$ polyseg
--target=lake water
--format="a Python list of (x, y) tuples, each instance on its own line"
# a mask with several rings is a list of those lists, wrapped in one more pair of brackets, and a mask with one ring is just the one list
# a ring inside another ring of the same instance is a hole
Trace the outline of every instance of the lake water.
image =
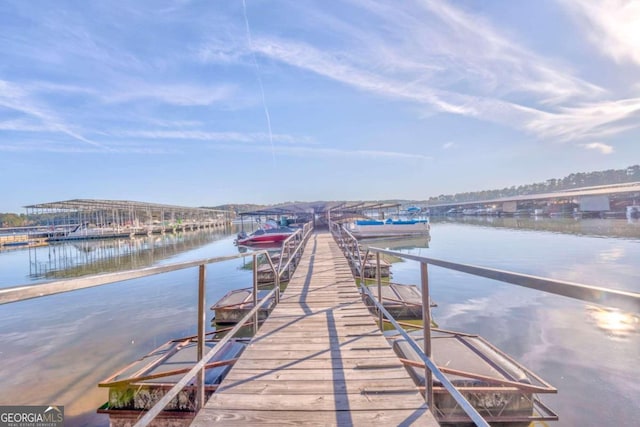
[[(64, 404), (67, 425), (109, 425), (106, 417), (94, 413), (107, 399), (107, 392), (95, 385), (121, 367), (171, 339), (196, 333), (197, 268), (173, 273), (0, 306), (0, 404)], [(429, 273), (432, 297), (439, 306), (433, 309), (434, 320), (443, 328), (479, 334), (558, 388), (558, 394), (544, 396), (543, 400), (559, 414), (561, 426), (594, 425), (636, 426), (640, 417), (640, 318), (565, 298), (430, 266)], [(413, 254), (599, 286), (640, 292), (640, 223), (623, 220), (477, 218), (433, 221), (431, 240), (422, 239), (375, 241), (370, 244)], [(65, 243), (30, 250), (24, 249), (0, 253), (0, 287), (237, 253), (232, 231), (222, 232), (203, 232), (125, 240)], [(243, 268), (243, 259), (207, 266), (207, 306), (230, 290), (251, 285), (251, 272)], [(416, 262), (393, 263), (393, 281), (403, 283), (419, 283), (419, 270)]]

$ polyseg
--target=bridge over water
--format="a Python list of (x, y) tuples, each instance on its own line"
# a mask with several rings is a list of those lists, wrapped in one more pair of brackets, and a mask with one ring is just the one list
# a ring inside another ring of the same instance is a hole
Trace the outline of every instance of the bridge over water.
[(599, 211), (603, 212), (610, 211), (623, 212), (626, 206), (640, 203), (640, 182), (627, 183), (580, 188), (568, 190), (545, 193), (521, 195), (482, 200), (447, 202), (427, 205), (432, 213), (445, 213), (448, 209), (472, 207), (492, 207), (502, 212), (513, 213), (522, 207), (541, 206), (552, 204), (568, 204), (577, 205), (580, 210), (589, 211)]

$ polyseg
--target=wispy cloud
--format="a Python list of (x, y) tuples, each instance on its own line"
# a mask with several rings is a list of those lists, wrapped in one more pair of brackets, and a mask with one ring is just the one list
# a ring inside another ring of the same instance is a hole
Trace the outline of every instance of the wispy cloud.
[(0, 80), (0, 106), (22, 113), (31, 118), (37, 120), (45, 131), (64, 134), (74, 139), (96, 147), (102, 147), (102, 145), (85, 137), (73, 129), (61, 119), (51, 112), (45, 107), (39, 106), (36, 101), (32, 100), (30, 94), (20, 87), (6, 81)]
[(128, 103), (143, 100), (158, 102), (170, 105), (183, 106), (207, 106), (218, 103), (223, 103), (231, 100), (237, 96), (236, 85), (223, 83), (213, 84), (207, 84), (183, 82), (178, 83), (170, 82), (152, 83), (128, 77), (115, 79), (111, 82), (103, 82), (101, 88), (39, 81), (20, 84), (21, 89), (34, 94), (71, 95), (86, 96), (98, 103)]
[[(6, 55), (11, 77), (0, 76), (0, 107), (11, 111), (0, 116), (0, 130), (10, 132), (43, 132), (42, 142), (57, 150), (77, 149), (51, 142), (61, 135), (99, 151), (124, 150), (123, 143), (128, 140), (136, 151), (145, 141), (167, 150), (180, 150), (179, 141), (202, 141), (202, 147), (259, 146), (269, 141), (268, 133), (246, 131), (256, 126), (255, 110), (260, 104), (251, 57), (256, 54), (265, 77), (266, 91), (287, 83), (300, 84), (300, 69), (321, 76), (342, 86), (411, 105), (413, 110), (430, 117), (439, 112), (513, 127), (547, 140), (573, 143), (605, 153), (604, 147), (590, 148), (592, 140), (607, 145), (606, 138), (640, 126), (640, 98), (617, 99), (610, 91), (588, 81), (561, 58), (538, 53), (517, 37), (516, 29), (494, 22), (487, 16), (453, 2), (416, 0), (397, 3), (366, 0), (344, 0), (336, 7), (316, 7), (307, 3), (283, 3), (282, 10), (294, 13), (299, 20), (281, 25), (256, 13), (261, 6), (249, 3), (248, 16), (258, 16), (252, 29), (252, 43), (248, 42), (239, 4), (209, 9), (177, 0), (163, 11), (146, 14), (146, 6), (132, 5), (105, 6), (97, 3), (85, 8), (63, 7), (49, 12), (16, 3), (21, 15), (12, 23), (17, 28), (23, 20), (33, 26), (29, 35), (9, 28), (1, 32), (0, 54)], [(640, 19), (639, 5), (612, 1), (560, 0), (593, 27), (590, 33), (616, 60), (640, 63), (640, 25), (632, 25)], [(314, 137), (289, 135), (282, 127), (273, 137), (274, 148), (293, 155), (350, 156), (408, 159), (412, 153), (327, 148)], [(279, 113), (283, 95), (300, 102), (300, 96), (287, 88), (269, 93)], [(249, 127), (225, 113), (239, 105), (249, 108)], [(449, 151), (457, 145), (447, 141), (440, 149)], [(156, 34), (153, 44), (144, 34)]]
[(255, 38), (253, 48), (260, 54), (292, 66), (307, 70), (361, 90), (390, 98), (422, 104), (435, 111), (472, 117), (501, 124), (530, 132), (542, 138), (564, 141), (606, 136), (627, 130), (638, 124), (620, 122), (638, 116), (637, 100), (607, 100), (607, 91), (574, 75), (571, 69), (528, 50), (509, 35), (500, 32), (481, 16), (474, 16), (443, 1), (418, 2), (419, 8), (373, 2), (357, 2), (378, 21), (378, 25), (386, 30), (381, 33), (371, 32), (366, 38), (361, 27), (350, 26), (344, 21), (334, 27), (343, 37), (344, 47), (326, 46), (265, 36)]
[(102, 146), (80, 145), (74, 144), (67, 141), (61, 141), (53, 139), (39, 138), (38, 140), (28, 139), (9, 139), (5, 140), (0, 143), (0, 152), (16, 152), (27, 153), (31, 152), (42, 153), (75, 154), (101, 154), (105, 153), (116, 154), (175, 154), (185, 152), (179, 147), (174, 147), (166, 145), (151, 145), (134, 141), (129, 141), (110, 143), (109, 147)]
[(611, 57), (618, 62), (630, 62), (640, 65), (640, 2), (619, 0), (559, 0), (567, 8), (580, 18), (590, 41), (604, 54)]
[(399, 159), (417, 161), (432, 160), (432, 157), (421, 154), (376, 150), (350, 150), (327, 148), (297, 147), (293, 147), (291, 150), (281, 151), (284, 155), (287, 151), (291, 154), (311, 156), (312, 157), (320, 156), (331, 157), (341, 157), (346, 156), (359, 158), (388, 159)]
[(167, 104), (181, 106), (206, 106), (223, 101), (231, 99), (234, 94), (234, 86), (224, 84), (212, 86), (206, 86), (198, 84), (170, 84), (172, 83), (152, 85), (140, 82), (131, 82), (125, 86), (118, 88), (112, 93), (104, 93), (102, 96), (106, 102), (123, 103), (139, 100), (149, 100), (161, 102)]
[(229, 64), (237, 64), (246, 62), (250, 66), (250, 62), (247, 58), (249, 51), (246, 42), (239, 41), (229, 33), (224, 33), (216, 38), (212, 38), (198, 48), (195, 54), (199, 60), (206, 63)]
[[(164, 130), (152, 131), (127, 131), (113, 132), (112, 136), (122, 137), (143, 138), (161, 140), (183, 140), (206, 141), (233, 142), (249, 143), (266, 142), (270, 141), (270, 135), (266, 133), (218, 132), (212, 132), (192, 130)], [(291, 135), (281, 134), (272, 134), (273, 141), (286, 144), (308, 144), (313, 143), (311, 139), (307, 137), (296, 137)]]
[[(561, 102), (572, 97), (594, 96), (603, 93), (602, 89), (573, 75), (570, 69), (546, 57), (538, 55), (523, 46), (514, 35), (498, 30), (482, 15), (472, 14), (443, 1), (427, 0), (410, 4), (404, 9), (394, 4), (382, 5), (375, 2), (365, 2), (366, 7), (380, 18), (388, 20), (400, 30), (391, 42), (401, 44), (401, 49), (393, 49), (388, 40), (386, 53), (396, 52), (389, 58), (409, 71), (425, 70), (428, 65), (441, 72), (433, 74), (430, 82), (444, 89), (454, 90), (462, 83), (466, 86), (465, 91), (471, 95), (507, 95), (511, 93), (524, 93), (536, 95), (537, 101), (545, 104)], [(421, 62), (412, 58), (423, 58)]]
[(637, 123), (624, 123), (625, 119), (632, 118), (640, 114), (640, 98), (634, 98), (615, 101), (605, 101), (597, 103), (582, 104), (576, 106), (559, 108), (556, 113), (542, 113), (525, 124), (526, 128), (542, 136), (555, 137), (565, 141), (608, 136), (636, 127)]
[[(292, 147), (276, 146), (272, 149), (280, 155), (316, 158), (321, 157), (343, 158), (347, 157), (361, 159), (386, 160), (423, 161), (428, 161), (433, 160), (431, 156), (421, 154), (376, 150), (354, 150), (318, 147), (296, 146)], [(271, 152), (272, 148), (265, 145), (256, 146), (236, 145), (221, 145), (214, 147), (217, 149), (224, 149), (236, 151), (253, 152), (259, 151), (264, 152)]]
[(594, 142), (592, 143), (584, 144), (583, 146), (587, 149), (591, 150), (595, 150), (598, 151), (603, 154), (610, 154), (614, 152), (614, 150), (613, 146), (604, 143), (598, 142)]
[(45, 127), (40, 125), (33, 122), (33, 120), (19, 119), (10, 120), (0, 121), (0, 130), (9, 131), (32, 132), (46, 132), (49, 130)]

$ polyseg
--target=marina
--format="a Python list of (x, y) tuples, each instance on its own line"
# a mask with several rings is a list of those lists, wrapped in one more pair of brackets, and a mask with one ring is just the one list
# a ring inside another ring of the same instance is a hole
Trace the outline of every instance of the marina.
[(640, 150), (640, 2), (601, 0), (522, 2), (458, 1), (235, 1), (85, 2), (61, 0), (49, 8), (38, 2), (10, 0), (1, 4), (0, 47), (0, 182), (4, 183), (0, 207), (0, 427), (112, 427), (297, 426), (376, 427), (380, 426), (507, 427), (639, 426), (640, 416)]
[(231, 212), (222, 210), (176, 206), (134, 201), (86, 199), (75, 199), (63, 201), (42, 203), (26, 206), (27, 220), (39, 223), (39, 226), (26, 227), (28, 239), (43, 238), (50, 242), (73, 240), (81, 240), (115, 238), (130, 238), (134, 236), (182, 232), (221, 227), (228, 227), (231, 223)]
[[(549, 372), (545, 369), (539, 370), (540, 367), (538, 363), (531, 363), (530, 357), (523, 357), (523, 354), (519, 350), (514, 351), (513, 344), (519, 342), (522, 347), (516, 347), (519, 348), (526, 348), (526, 344), (521, 340), (527, 337), (518, 337), (518, 335), (506, 335), (510, 337), (507, 341), (503, 332), (497, 335), (493, 334), (490, 329), (486, 330), (483, 329), (479, 330), (475, 326), (486, 325), (486, 322), (476, 324), (472, 323), (470, 319), (465, 319), (468, 321), (463, 324), (456, 321), (456, 317), (451, 317), (447, 308), (448, 307), (456, 307), (456, 301), (460, 301), (460, 289), (467, 289), (463, 286), (462, 288), (458, 287), (463, 283), (469, 280), (462, 281), (456, 280), (455, 277), (450, 277), (446, 278), (447, 290), (441, 289), (440, 291), (437, 285), (443, 279), (437, 269), (432, 272), (430, 276), (434, 276), (431, 279), (432, 283), (435, 279), (433, 292), (435, 292), (434, 297), (439, 301), (439, 306), (433, 308), (434, 312), (434, 319), (442, 326), (446, 327), (447, 329), (456, 327), (454, 329), (465, 331), (466, 333), (471, 332), (481, 332), (483, 336), (488, 337), (491, 342), (498, 345), (503, 350), (505, 350), (512, 355), (518, 360), (527, 362), (526, 365), (534, 368), (537, 374), (539, 374), (551, 383), (556, 385), (558, 388), (559, 394), (549, 399), (543, 399), (542, 402), (553, 408), (560, 416), (560, 425), (564, 425), (564, 422), (568, 422), (568, 425), (575, 423), (571, 421), (564, 421), (562, 420), (575, 420), (574, 417), (578, 414), (574, 414), (568, 405), (561, 402), (568, 399), (574, 403), (576, 398), (577, 398), (575, 394), (569, 392), (569, 395), (563, 393), (563, 387), (557, 385), (557, 379), (553, 374), (549, 375)], [(437, 223), (436, 230), (446, 234), (442, 234), (434, 236), (436, 242), (438, 243), (435, 248), (427, 249), (430, 251), (441, 251), (451, 245), (455, 245), (455, 241), (451, 241), (455, 234), (456, 227), (463, 227), (459, 230), (464, 234), (466, 239), (472, 239), (469, 241), (474, 241), (474, 231), (487, 233), (491, 230), (485, 225), (481, 228), (474, 228), (474, 226), (465, 224), (457, 225), (453, 223)], [(416, 283), (416, 277), (411, 278), (407, 274), (411, 271), (409, 263), (405, 262), (393, 263), (391, 268), (392, 268), (394, 276), (394, 280), (403, 283)], [(630, 350), (637, 348), (632, 345), (633, 340), (631, 343), (627, 341), (637, 339), (637, 335), (630, 331), (631, 335), (626, 334), (621, 336), (624, 338), (615, 338), (618, 340), (614, 347), (620, 347), (620, 350), (626, 348)], [(376, 245), (384, 244), (391, 248), (396, 247), (404, 253), (409, 253), (407, 248), (410, 247), (402, 240), (397, 240), (394, 239), (386, 241), (375, 241)], [(136, 358), (130, 356), (128, 361), (123, 360), (119, 363), (113, 364), (111, 369), (109, 369), (105, 372), (103, 368), (103, 374), (98, 376), (100, 377), (95, 380), (94, 384), (96, 384), (104, 379), (110, 374), (109, 370), (112, 372), (120, 369), (132, 360)], [(251, 272), (247, 271), (238, 270), (238, 273), (242, 273), (245, 277), (244, 281), (239, 281), (237, 287), (242, 287), (242, 282), (246, 287), (247, 280), (250, 280)], [(228, 249), (223, 249), (223, 246), (219, 246), (221, 247), (213, 252), (222, 255), (229, 252), (229, 248), (234, 246), (224, 246)], [(548, 352), (541, 356), (540, 362), (549, 358), (554, 356)], [(632, 332), (634, 329), (633, 316), (631, 319), (631, 323), (624, 323)], [(472, 260), (475, 257), (473, 247), (468, 247), (469, 254)], [(441, 387), (434, 382), (434, 395), (440, 393), (438, 387)], [(594, 315), (597, 313), (606, 313), (606, 311), (599, 311), (595, 312), (591, 310), (586, 311)], [(303, 270), (297, 269), (293, 276), (295, 280), (296, 274), (302, 274)], [(527, 252), (534, 251), (536, 250), (535, 244), (529, 248)], [(32, 302), (26, 302), (20, 304), (27, 304), (31, 305), (37, 303), (37, 299)], [(211, 300), (215, 301), (224, 295), (222, 293), (218, 298), (210, 296)], [(171, 328), (166, 328), (166, 325), (164, 328), (165, 333), (171, 333)], [(589, 237), (584, 237), (576, 236), (571, 238), (585, 239), (589, 239)], [(12, 305), (2, 307), (5, 313), (7, 309), (8, 309), (14, 305)], [(500, 232), (501, 228), (494, 228), (492, 232)], [(239, 256), (244, 256), (253, 257), (249, 251), (249, 255), (243, 254), (239, 254)], [(603, 240), (595, 240), (592, 242), (601, 244)], [(529, 313), (527, 322), (531, 322), (531, 313)], [(628, 245), (624, 240), (620, 240), (620, 244)], [(282, 299), (286, 298), (287, 290), (282, 295)], [(506, 230), (502, 233), (515, 233), (512, 231)], [(527, 234), (518, 237), (527, 239)], [(226, 240), (226, 245), (230, 244), (232, 240)], [(365, 247), (361, 247), (359, 248), (366, 252), (367, 248)], [(494, 303), (496, 307), (500, 307), (501, 303)], [(376, 293), (375, 286), (373, 286), (372, 290), (374, 294)], [(173, 337), (181, 335), (174, 332)], [(518, 255), (517, 251), (513, 253), (516, 258)], [(412, 239), (407, 239), (406, 242), (412, 242)], [(232, 239), (233, 231), (228, 239)], [(351, 267), (347, 267), (347, 271), (351, 271)], [(620, 334), (624, 330), (621, 325)], [(415, 243), (410, 243), (419, 246), (419, 242)], [(211, 264), (210, 267), (216, 266), (218, 264)], [(482, 263), (482, 261), (476, 259), (476, 262)], [(549, 309), (553, 309), (554, 304), (552, 304)], [(94, 405), (94, 410), (100, 405)], [(371, 313), (367, 315), (374, 319), (375, 316), (371, 317)], [(536, 234), (531, 234), (530, 237), (536, 236)], [(622, 362), (621, 368), (626, 365)], [(468, 288), (469, 290), (463, 292), (469, 292), (472, 288)], [(210, 248), (207, 252), (212, 253)], [(627, 356), (633, 357), (632, 353)], [(444, 238), (446, 240), (439, 240), (440, 238)], [(284, 410), (287, 408), (280, 408), (280, 410)], [(97, 417), (103, 414), (96, 414)], [(371, 255), (366, 257), (371, 259)], [(108, 400), (103, 397), (103, 401)], [(459, 286), (455, 284), (459, 282)], [(500, 314), (498, 314), (498, 318), (500, 318)], [(517, 320), (514, 324), (518, 324)], [(504, 331), (504, 327), (500, 329)], [(80, 426), (84, 424), (76, 424)], [(108, 286), (103, 289), (108, 289)], [(95, 290), (90, 292), (95, 293)], [(628, 417), (628, 414), (623, 416)], [(442, 237), (446, 235), (449, 237)], [(530, 244), (534, 242), (529, 241)], [(579, 303), (576, 308), (580, 306)], [(552, 234), (548, 236), (554, 236)], [(446, 243), (448, 240), (450, 243)], [(46, 249), (45, 247), (40, 249)], [(456, 252), (450, 252), (453, 254)], [(184, 289), (184, 286), (180, 287)], [(53, 296), (48, 298), (54, 298)], [(92, 423), (93, 426), (96, 423)], [(96, 288), (97, 290), (101, 288)], [(47, 299), (46, 297), (43, 301)], [(115, 331), (110, 332), (114, 333)], [(531, 231), (527, 232), (531, 233)], [(193, 259), (192, 255), (191, 259)], [(306, 257), (306, 250), (305, 255)]]

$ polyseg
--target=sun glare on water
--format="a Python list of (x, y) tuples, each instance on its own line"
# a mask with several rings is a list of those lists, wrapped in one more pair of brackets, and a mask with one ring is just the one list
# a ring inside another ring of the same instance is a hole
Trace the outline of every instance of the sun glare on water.
[(615, 336), (624, 337), (634, 333), (640, 332), (640, 317), (631, 313), (627, 313), (614, 309), (595, 307), (588, 307), (588, 312), (597, 327)]

